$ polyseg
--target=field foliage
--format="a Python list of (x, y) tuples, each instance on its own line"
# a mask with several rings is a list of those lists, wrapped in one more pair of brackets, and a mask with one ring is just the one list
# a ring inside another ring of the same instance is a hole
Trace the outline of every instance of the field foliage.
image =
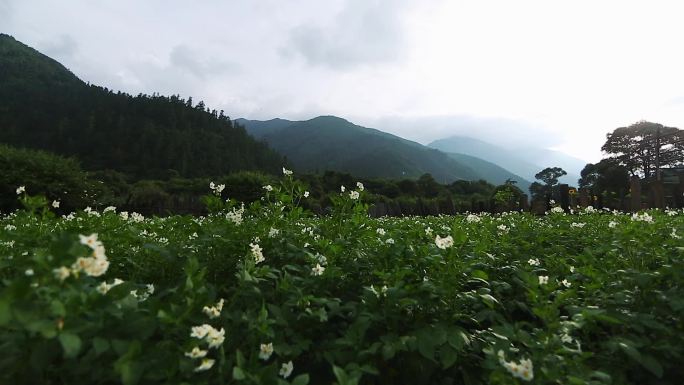
[(137, 384), (166, 383), (211, 384), (517, 384), (678, 384), (684, 373), (684, 241), (684, 220), (682, 211), (654, 211), (636, 215), (584, 210), (569, 215), (557, 209), (543, 217), (515, 214), (368, 219), (363, 186), (348, 186), (334, 199), (332, 212), (321, 218), (300, 208), (309, 193), (288, 174), (278, 186), (265, 186), (263, 199), (245, 207), (222, 196), (222, 186), (215, 185), (204, 199), (211, 214), (205, 217), (178, 216), (146, 218), (112, 209), (79, 211), (63, 217), (54, 214), (52, 199), (17, 190), (24, 209), (0, 218), (0, 382), (16, 384)]

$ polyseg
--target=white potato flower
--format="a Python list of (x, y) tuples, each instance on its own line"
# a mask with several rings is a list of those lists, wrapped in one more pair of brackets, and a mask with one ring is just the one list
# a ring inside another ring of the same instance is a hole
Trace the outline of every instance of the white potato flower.
[(199, 372), (208, 370), (212, 368), (216, 360), (207, 358), (203, 358), (200, 365), (194, 369), (195, 372)]
[(435, 243), (438, 248), (442, 249), (446, 249), (452, 246), (453, 246), (453, 239), (450, 235), (444, 238), (443, 238), (438, 235), (437, 235), (435, 239)]
[(251, 252), (256, 264), (258, 264), (264, 261), (265, 261), (265, 256), (264, 258), (262, 249), (259, 245), (254, 243), (250, 243)]
[(325, 267), (321, 266), (320, 264), (316, 264), (316, 266), (311, 269), (314, 276), (318, 276), (322, 275), (325, 270)]
[(260, 347), (259, 358), (263, 360), (268, 360), (273, 353), (274, 351), (272, 342), (267, 344), (260, 344)]
[(289, 363), (283, 363), (279, 372), (279, 375), (285, 378), (289, 377), (293, 371), (293, 365), (292, 361), (287, 362)]
[(194, 359), (198, 358), (202, 358), (206, 356), (208, 352), (207, 350), (203, 350), (196, 346), (189, 352), (185, 352), (184, 354), (186, 357)]

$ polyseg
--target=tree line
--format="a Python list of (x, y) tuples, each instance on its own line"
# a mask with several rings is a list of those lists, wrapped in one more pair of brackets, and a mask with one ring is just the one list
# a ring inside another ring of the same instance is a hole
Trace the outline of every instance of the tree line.
[[(684, 130), (646, 121), (640, 121), (631, 125), (618, 128), (608, 134), (606, 140), (601, 149), (605, 157), (597, 163), (589, 163), (583, 168), (577, 187), (586, 189), (590, 196), (601, 197), (608, 205), (619, 206), (619, 198), (629, 194), (629, 181), (631, 177), (639, 177), (647, 181), (660, 180), (660, 172), (665, 169), (682, 169), (684, 162)], [(566, 174), (565, 170), (558, 167), (549, 167), (534, 176), (540, 182), (534, 182), (530, 188), (533, 200), (544, 201), (558, 197), (558, 178)]]

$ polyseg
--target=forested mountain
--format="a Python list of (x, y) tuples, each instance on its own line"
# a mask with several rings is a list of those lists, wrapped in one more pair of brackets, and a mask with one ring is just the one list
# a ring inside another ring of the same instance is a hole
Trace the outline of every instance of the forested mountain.
[(431, 142), (428, 146), (449, 153), (458, 153), (472, 156), (486, 160), (497, 165), (505, 167), (505, 169), (530, 181), (534, 181), (534, 175), (546, 167), (560, 166), (569, 174), (559, 179), (564, 183), (575, 185), (579, 177), (578, 173), (582, 166), (578, 166), (577, 162), (568, 160), (574, 158), (558, 152), (545, 149), (535, 148), (520, 149), (520, 150), (504, 148), (478, 139), (462, 136), (453, 136)]
[(141, 95), (135, 96), (84, 83), (59, 63), (7, 35), (0, 34), (0, 135), (0, 141), (11, 145), (48, 150), (60, 154), (78, 157), (86, 169), (114, 169), (141, 178), (158, 178), (176, 174), (189, 177), (221, 175), (240, 170), (278, 171), (284, 162), (281, 156), (246, 133), (243, 127), (234, 123), (221, 111), (209, 111), (202, 102), (193, 106), (192, 99), (184, 100), (177, 96)]
[(450, 156), (444, 153), (381, 131), (356, 125), (335, 116), (322, 116), (306, 121), (291, 121), (280, 119), (261, 121), (238, 119), (237, 121), (245, 126), (250, 134), (265, 141), (272, 147), (284, 155), (298, 170), (312, 172), (330, 170), (345, 172), (364, 177), (395, 178), (416, 178), (425, 173), (430, 173), (438, 181), (443, 183), (458, 180), (475, 180), (484, 179), (492, 183), (502, 183), (509, 178), (525, 181), (509, 172), (504, 178), (505, 170), (479, 159)]
[(529, 191), (530, 181), (503, 168), (498, 165), (480, 158), (468, 155), (455, 153), (447, 153), (450, 157), (459, 162), (467, 165), (477, 172), (481, 178), (495, 185), (499, 185), (503, 184), (508, 180), (516, 181), (517, 182), (516, 186), (526, 193)]

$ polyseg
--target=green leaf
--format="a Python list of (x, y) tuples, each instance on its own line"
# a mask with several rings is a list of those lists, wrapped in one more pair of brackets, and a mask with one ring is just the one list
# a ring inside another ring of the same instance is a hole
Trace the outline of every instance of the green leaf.
[(488, 307), (493, 308), (495, 304), (498, 304), (498, 300), (489, 294), (480, 294), (479, 296), (481, 297), (483, 301)]
[(57, 300), (53, 300), (50, 304), (50, 306), (51, 310), (54, 315), (63, 317), (66, 315), (66, 311), (65, 307), (61, 301)]
[(0, 298), (0, 325), (5, 325), (10, 321), (11, 317), (10, 304), (8, 299), (6, 298)]
[(394, 357), (395, 353), (395, 349), (393, 345), (390, 343), (388, 343), (383, 345), (382, 350), (382, 356), (384, 360), (388, 360)]
[(293, 382), (292, 380), (292, 385), (307, 385), (309, 382), (309, 375), (305, 373), (306, 374), (301, 374), (294, 378)]
[(652, 373), (658, 378), (662, 378), (663, 372), (663, 368), (661, 364), (653, 357), (649, 355), (641, 355), (641, 361), (639, 361), (641, 365)]
[(236, 350), (236, 363), (238, 367), (243, 367), (245, 362), (245, 360), (244, 356), (241, 352), (240, 350)]
[(444, 339), (446, 339), (446, 334), (440, 329), (443, 333), (439, 333), (435, 330), (427, 329), (422, 329), (417, 332), (416, 337), (416, 341), (419, 352), (426, 358), (434, 361), (435, 351), (437, 346), (441, 344), (441, 334), (444, 334)]
[(604, 372), (600, 371), (593, 371), (591, 374), (591, 378), (595, 378), (603, 382), (608, 384), (612, 383), (612, 377), (608, 374)]
[(233, 379), (237, 380), (238, 381), (243, 380), (247, 377), (246, 376), (243, 370), (239, 367), (235, 366), (233, 369), (232, 373)]
[(621, 342), (619, 342), (618, 345), (628, 356), (637, 362), (641, 362), (641, 356), (639, 352), (629, 343)]
[(82, 343), (80, 338), (78, 335), (67, 332), (63, 332), (59, 334), (58, 338), (64, 350), (65, 356), (68, 358), (72, 358), (78, 355), (81, 348)]
[(57, 335), (57, 327), (55, 322), (51, 320), (42, 319), (40, 320), (36, 320), (31, 322), (26, 325), (26, 329), (31, 331), (40, 333), (43, 337), (48, 339), (53, 338)]
[(108, 341), (104, 339), (99, 337), (95, 337), (92, 342), (95, 353), (98, 355), (108, 350), (110, 346), (109, 342)]
[(458, 357), (457, 351), (448, 345), (444, 345), (439, 351), (440, 359), (443, 369), (446, 369), (452, 366), (457, 361)]
[(359, 378), (350, 376), (345, 370), (339, 367), (334, 365), (333, 367), (333, 371), (339, 385), (357, 385), (359, 380)]
[(134, 360), (130, 360), (122, 363), (120, 367), (121, 380), (124, 385), (134, 385), (138, 383), (143, 373), (143, 366), (138, 362)]
[(475, 270), (471, 272), (472, 277), (481, 279), (487, 281), (489, 278), (488, 274), (484, 271), (480, 270)]
[(458, 351), (462, 349), (464, 345), (468, 345), (470, 342), (469, 338), (462, 330), (456, 329), (449, 332), (447, 339), (448, 344)]

